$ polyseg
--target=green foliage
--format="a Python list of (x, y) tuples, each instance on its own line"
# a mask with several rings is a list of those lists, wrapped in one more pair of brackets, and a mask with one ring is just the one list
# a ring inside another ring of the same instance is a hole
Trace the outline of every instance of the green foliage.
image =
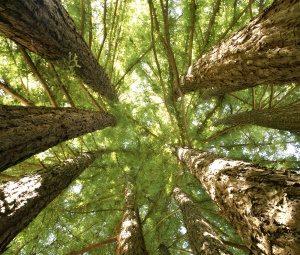
[[(61, 83), (59, 84), (48, 62), (32, 54), (30, 56), (51, 90), (59, 107), (71, 107), (70, 102), (62, 88), (62, 84), (77, 108), (95, 110), (102, 108), (114, 115), (118, 121), (117, 126), (85, 135), (61, 144), (35, 156), (7, 170), (7, 174), (20, 175), (31, 173), (44, 166), (51, 165), (89, 150), (97, 155), (97, 160), (35, 219), (26, 230), (17, 236), (5, 254), (66, 254), (117, 235), (120, 230), (124, 198), (123, 192), (127, 174), (135, 180), (137, 197), (147, 248), (150, 254), (158, 254), (158, 245), (162, 243), (169, 247), (172, 254), (186, 254), (191, 251), (178, 207), (172, 197), (172, 189), (178, 185), (195, 200), (205, 218), (210, 222), (217, 233), (225, 239), (241, 244), (240, 240), (231, 226), (218, 215), (216, 207), (198, 183), (178, 161), (174, 155), (175, 146), (191, 146), (217, 153), (224, 156), (252, 161), (270, 167), (299, 169), (299, 137), (289, 133), (255, 126), (234, 127), (214, 126), (215, 121), (236, 112), (249, 110), (276, 104), (287, 104), (298, 100), (300, 91), (297, 84), (269, 87), (263, 85), (251, 90), (240, 91), (219, 99), (201, 100), (198, 93), (184, 97), (184, 101), (174, 96), (176, 74), (170, 58), (170, 48), (174, 58), (178, 75), (185, 73), (188, 67), (189, 58), (193, 62), (218, 42), (244, 25), (263, 8), (269, 5), (271, 1), (222, 1), (209, 32), (208, 27), (216, 0), (196, 1), (195, 19), (193, 39), (190, 45), (192, 23), (191, 14), (191, 0), (171, 0), (161, 6), (162, 1), (153, 1), (159, 29), (152, 26), (148, 2), (136, 0), (124, 1), (80, 0), (75, 1), (63, 0), (64, 5), (87, 42), (91, 41), (91, 49), (118, 90), (120, 101), (115, 105), (87, 88), (90, 98), (80, 85), (81, 81), (74, 77), (72, 70), (76, 65), (76, 56), (71, 56), (67, 63), (69, 70), (54, 66)], [(38, 106), (51, 106), (45, 92), (13, 43), (0, 36), (0, 78), (5, 79), (15, 91)], [(91, 251), (86, 254), (115, 254), (116, 242)], [(19, 101), (0, 89), (0, 104), (20, 105)], [(231, 248), (234, 254), (246, 254), (242, 251)]]

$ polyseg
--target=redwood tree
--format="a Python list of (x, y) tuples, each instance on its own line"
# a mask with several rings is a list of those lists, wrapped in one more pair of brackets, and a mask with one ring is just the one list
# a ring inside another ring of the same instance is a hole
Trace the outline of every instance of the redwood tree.
[(241, 161), (234, 160), (219, 157), (211, 153), (192, 149), (180, 148), (177, 153), (180, 160), (185, 163), (191, 173), (199, 180), (203, 187), (212, 199), (219, 206), (219, 213), (234, 226), (240, 236), (251, 251), (255, 254), (272, 254), (276, 255), (295, 254), (300, 250), (300, 177), (296, 175), (282, 171), (278, 171), (267, 169)]
[(202, 89), (209, 89), (205, 93), (206, 96), (211, 96), (222, 95), (228, 92), (240, 90), (262, 84), (282, 84), (288, 82), (300, 81), (300, 47), (299, 43), (300, 31), (300, 2), (296, 0), (280, 0), (274, 2), (269, 8), (264, 11), (255, 19), (243, 28), (236, 32), (231, 36), (215, 46), (198, 60), (195, 64), (189, 67), (187, 74), (181, 77), (181, 88), (183, 93), (186, 93)]
[(107, 113), (89, 111), (70, 108), (27, 107), (19, 106), (8, 106), (0, 105), (0, 155), (1, 159), (0, 166), (0, 172), (22, 161), (37, 153), (41, 152), (66, 140), (77, 137), (81, 135), (115, 125), (116, 121), (114, 117)]
[(189, 239), (190, 245), (194, 255), (198, 255), (213, 254), (217, 255), (220, 254), (231, 254), (231, 252), (227, 251), (223, 242), (219, 239), (217, 235), (210, 226), (203, 218), (200, 213), (199, 210), (192, 200), (188, 198), (186, 194), (182, 192), (179, 188), (175, 188), (173, 192), (174, 197), (180, 208), (183, 216), (183, 220), (186, 228)]
[(0, 214), (0, 253), (4, 251), (6, 247), (15, 236), (20, 232), (52, 201), (76, 178), (80, 175), (80, 173), (90, 165), (94, 160), (94, 156), (91, 154), (85, 154), (72, 159), (68, 159), (60, 164), (38, 171), (34, 174), (23, 176), (17, 180), (0, 184), (0, 203), (1, 207)]
[(248, 124), (252, 124), (272, 128), (282, 130), (287, 130), (293, 132), (300, 132), (300, 104), (291, 104), (282, 107), (274, 108), (261, 109), (244, 112), (231, 115), (226, 118), (220, 120), (216, 122), (216, 125), (223, 124), (229, 125)]
[(11, 0), (5, 0), (0, 2), (0, 33), (42, 57), (53, 61), (62, 60), (68, 62), (66, 68), (72, 66), (79, 77), (95, 91), (111, 99), (117, 99), (116, 92), (103, 68), (99, 64), (81, 35), (80, 35), (75, 26), (74, 22), (65, 9), (59, 0), (45, 1), (23, 0), (9, 1)]
[(125, 190), (125, 194), (124, 209), (121, 230), (118, 242), (117, 255), (135, 255), (137, 254), (142, 255), (146, 255), (148, 254), (145, 243), (143, 235), (141, 222), (138, 209), (135, 202), (135, 198), (134, 187), (129, 181)]

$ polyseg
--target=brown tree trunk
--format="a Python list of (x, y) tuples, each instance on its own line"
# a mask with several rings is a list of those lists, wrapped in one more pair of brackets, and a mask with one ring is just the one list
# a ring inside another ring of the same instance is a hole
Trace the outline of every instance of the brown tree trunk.
[(122, 223), (121, 231), (119, 236), (117, 252), (117, 255), (148, 255), (143, 235), (141, 221), (140, 222), (139, 212), (137, 207), (135, 203), (135, 196), (132, 184), (129, 182), (125, 190), (125, 194), (124, 209)]
[(210, 226), (201, 216), (199, 210), (192, 200), (187, 197), (179, 188), (175, 188), (173, 192), (174, 197), (180, 208), (183, 216), (183, 220), (186, 227), (190, 245), (194, 255), (201, 255), (210, 254), (219, 255), (231, 254), (225, 247), (225, 246)]
[(289, 174), (282, 171), (277, 171), (271, 170), (244, 162), (219, 157), (213, 154), (193, 149), (185, 149), (179, 148), (178, 153), (179, 159), (186, 164), (191, 173), (199, 180), (203, 187), (218, 206), (220, 210), (219, 213), (227, 219), (235, 228), (253, 254), (292, 255), (299, 254), (300, 248), (300, 179), (299, 175)]
[(59, 60), (64, 59), (67, 63), (68, 67), (73, 65), (76, 74), (88, 85), (97, 92), (111, 99), (116, 99), (117, 95), (103, 68), (101, 67), (82, 37), (77, 31), (73, 21), (59, 0), (46, 1), (22, 0), (17, 0), (13, 1), (7, 0), (2, 0), (0, 3), (0, 33), (42, 57), (51, 60)]
[(94, 156), (90, 154), (85, 154), (72, 159), (68, 159), (62, 163), (56, 165), (42, 170), (40, 170), (33, 174), (21, 177), (16, 181), (11, 181), (0, 184), (0, 253), (4, 251), (6, 247), (15, 236), (19, 233), (53, 200), (76, 178), (80, 175), (80, 173), (90, 165), (94, 160)]
[(190, 67), (186, 75), (181, 77), (182, 92), (186, 93), (202, 89), (210, 89), (206, 92), (206, 96), (211, 96), (222, 95), (229, 92), (240, 90), (262, 84), (282, 83), (300, 81), (300, 45), (299, 41), (300, 35), (300, 2), (297, 0), (279, 0), (274, 2), (271, 6), (246, 26), (218, 44), (211, 50), (201, 57), (194, 65)]
[(171, 253), (169, 251), (167, 246), (163, 244), (160, 244), (158, 250), (159, 248), (159, 255), (171, 255)]
[(300, 132), (300, 104), (292, 104), (281, 107), (275, 108), (271, 108), (259, 110), (254, 110), (246, 112), (240, 113), (235, 114), (228, 117), (220, 120), (216, 122), (216, 125), (224, 124), (227, 125), (234, 125), (243, 124), (247, 125), (251, 124), (282, 130), (287, 130), (293, 132)]
[(35, 154), (46, 150), (62, 142), (96, 130), (102, 129), (106, 127), (116, 125), (116, 120), (112, 115), (105, 113), (95, 112), (69, 108), (28, 107), (18, 106), (8, 106), (0, 105), (0, 159), (0, 172), (11, 166), (17, 164)]

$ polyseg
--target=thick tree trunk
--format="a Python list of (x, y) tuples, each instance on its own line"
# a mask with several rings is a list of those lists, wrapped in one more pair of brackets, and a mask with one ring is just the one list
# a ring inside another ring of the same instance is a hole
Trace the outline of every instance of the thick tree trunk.
[(186, 93), (202, 89), (210, 89), (206, 92), (206, 96), (211, 96), (222, 95), (229, 92), (240, 90), (260, 84), (281, 83), (300, 81), (300, 45), (299, 41), (300, 35), (300, 2), (297, 0), (279, 0), (274, 2), (271, 6), (255, 19), (246, 26), (214, 47), (197, 61), (194, 65), (190, 67), (186, 75), (181, 78), (182, 93)]
[(148, 255), (143, 235), (141, 222), (140, 220), (138, 208), (136, 207), (135, 200), (135, 195), (133, 189), (134, 189), (131, 183), (129, 182), (125, 190), (125, 194), (124, 209), (122, 223), (121, 231), (119, 236), (117, 252), (117, 255)]
[(178, 153), (179, 159), (186, 164), (191, 173), (201, 182), (202, 186), (216, 203), (220, 209), (219, 213), (227, 219), (235, 228), (253, 254), (292, 255), (299, 254), (300, 248), (300, 177), (296, 175), (286, 173), (282, 171), (276, 171), (267, 169), (248, 163), (219, 157), (213, 154), (193, 149), (185, 149), (179, 148)]
[(0, 172), (26, 159), (35, 154), (46, 150), (58, 144), (63, 141), (74, 138), (87, 133), (102, 129), (106, 127), (115, 125), (116, 121), (112, 115), (105, 113), (95, 112), (69, 108), (28, 107), (18, 106), (2, 106), (0, 108), (0, 159)]
[(250, 124), (262, 126), (277, 129), (283, 130), (287, 130), (293, 132), (300, 132), (300, 104), (293, 104), (285, 106), (276, 108), (271, 108), (259, 110), (254, 110), (246, 112), (240, 113), (235, 114), (228, 117), (220, 120), (215, 123), (217, 125), (223, 124), (227, 125)]
[[(73, 65), (76, 73), (84, 82), (97, 92), (111, 99), (117, 99), (116, 92), (106, 74), (104, 70), (99, 64), (82, 37), (77, 31), (73, 21), (59, 0), (46, 0), (42, 1), (28, 0), (0, 0), (0, 33), (42, 57), (51, 60), (58, 60), (63, 59), (69, 62), (67, 67)], [(75, 65), (77, 60), (77, 66)]]
[(68, 159), (62, 163), (56, 165), (39, 171), (33, 174), (22, 177), (17, 181), (11, 181), (0, 184), (0, 253), (4, 251), (6, 247), (14, 237), (24, 229), (39, 213), (67, 187), (73, 180), (79, 176), (81, 172), (89, 166), (94, 160), (93, 154), (85, 154), (83, 155), (72, 159)]
[(186, 228), (190, 243), (190, 245), (194, 255), (203, 255), (210, 254), (219, 255), (231, 254), (225, 247), (225, 246), (213, 230), (206, 221), (202, 218), (198, 208), (196, 206), (191, 199), (188, 198), (179, 188), (175, 188), (173, 192), (174, 197), (180, 208), (183, 216), (183, 220)]
[(159, 250), (159, 255), (171, 255), (171, 254), (168, 249), (168, 247), (163, 244), (160, 244), (158, 248)]

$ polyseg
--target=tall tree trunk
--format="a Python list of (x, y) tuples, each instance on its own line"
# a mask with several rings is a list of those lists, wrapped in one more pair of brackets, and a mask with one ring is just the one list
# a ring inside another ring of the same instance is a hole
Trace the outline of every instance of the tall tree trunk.
[(186, 75), (181, 78), (182, 93), (186, 93), (202, 89), (211, 89), (205, 94), (211, 96), (222, 95), (229, 92), (240, 90), (260, 84), (284, 83), (289, 82), (300, 81), (300, 46), (299, 42), (300, 34), (300, 2), (297, 0), (279, 0), (274, 2), (271, 6), (246, 26), (235, 33), (230, 37), (221, 42), (199, 59), (194, 65), (190, 67)]
[(0, 1), (0, 33), (42, 57), (51, 60), (58, 60), (63, 59), (68, 63), (68, 67), (73, 65), (76, 74), (88, 85), (97, 92), (111, 99), (117, 99), (116, 92), (103, 68), (101, 67), (82, 37), (77, 31), (73, 21), (59, 0), (46, 1), (24, 0), (17, 0), (13, 1), (7, 0)]
[(80, 173), (90, 165), (94, 160), (94, 156), (90, 154), (85, 154), (72, 159), (68, 159), (62, 163), (56, 165), (42, 170), (40, 170), (33, 174), (21, 177), (16, 181), (11, 181), (0, 184), (0, 253), (4, 251), (6, 247), (16, 235), (26, 228), (27, 225), (52, 201), (76, 178), (80, 175)]
[(35, 154), (43, 151), (62, 142), (96, 130), (102, 129), (106, 127), (115, 125), (116, 121), (112, 115), (105, 113), (95, 112), (69, 108), (28, 107), (18, 106), (8, 106), (0, 105), (0, 159), (0, 172), (11, 166), (17, 164)]
[(224, 124), (228, 125), (249, 124), (257, 125), (271, 128), (283, 130), (287, 130), (293, 132), (300, 132), (300, 104), (292, 104), (281, 107), (257, 110), (247, 111), (249, 112), (238, 113), (230, 116), (226, 118), (220, 120), (215, 123), (217, 125)]
[(206, 221), (202, 218), (198, 208), (196, 206), (191, 199), (188, 198), (179, 188), (175, 188), (173, 192), (174, 197), (180, 208), (183, 216), (183, 220), (186, 228), (190, 243), (190, 245), (194, 255), (201, 255), (210, 254), (219, 255), (231, 254), (225, 247), (225, 246), (213, 230)]
[(125, 190), (125, 194), (124, 209), (122, 223), (121, 231), (119, 237), (119, 241), (117, 251), (117, 255), (148, 255), (143, 235), (141, 221), (140, 222), (139, 212), (135, 202), (134, 186), (129, 182)]
[(300, 248), (300, 177), (296, 175), (278, 171), (271, 170), (244, 162), (219, 157), (213, 154), (193, 149), (185, 149), (179, 148), (178, 153), (179, 159), (186, 164), (191, 173), (201, 182), (202, 186), (219, 207), (219, 213), (223, 216), (233, 225), (248, 247), (254, 254), (291, 255), (299, 254)]

